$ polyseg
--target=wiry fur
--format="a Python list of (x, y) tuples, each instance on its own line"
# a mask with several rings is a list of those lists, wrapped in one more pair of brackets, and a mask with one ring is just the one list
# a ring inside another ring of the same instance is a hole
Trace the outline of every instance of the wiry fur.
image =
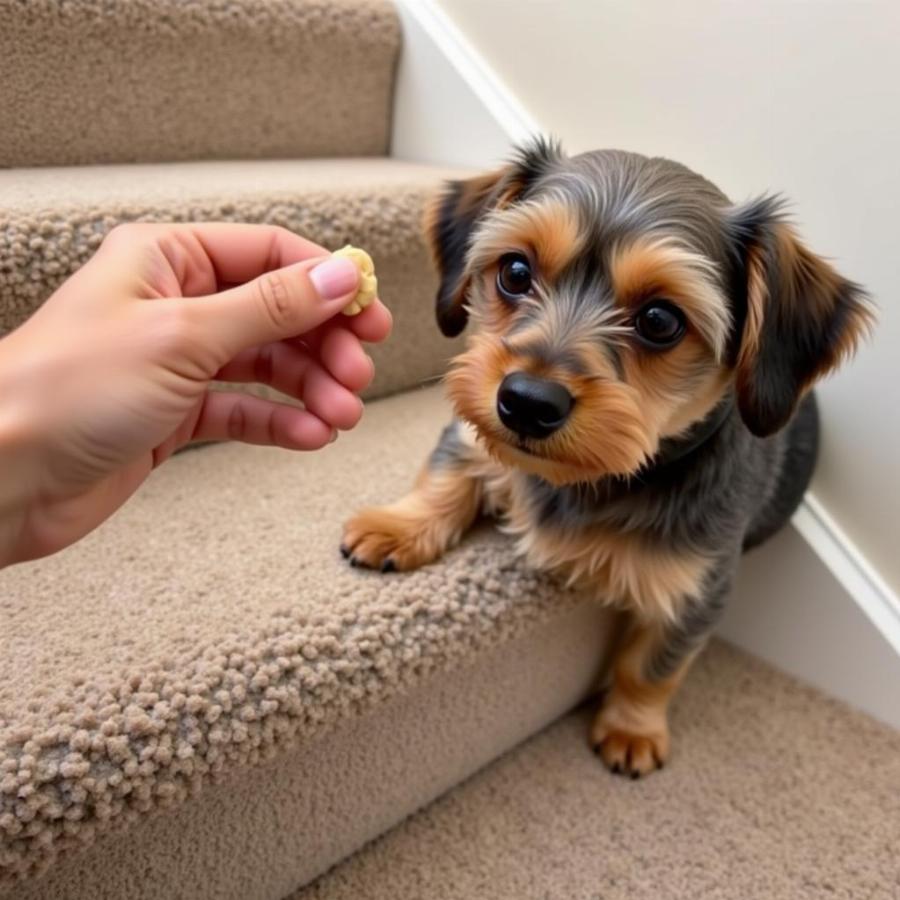
[[(784, 219), (781, 201), (768, 197), (736, 208), (709, 182), (675, 162), (606, 150), (567, 159), (556, 145), (540, 142), (526, 148), (502, 171), (449, 186), (430, 213), (429, 228), (442, 281), (438, 297), (438, 323), (447, 334), (457, 334), (470, 319), (474, 330), (446, 380), (459, 419), (446, 430), (410, 495), (392, 506), (363, 512), (348, 523), (344, 549), (354, 562), (376, 567), (404, 569), (432, 561), (458, 540), (480, 510), (499, 516), (533, 565), (555, 569), (594, 588), (599, 599), (629, 611), (631, 630), (614, 661), (612, 683), (591, 736), (608, 767), (637, 777), (663, 763), (669, 751), (666, 705), (722, 611), (741, 550), (764, 539), (788, 519), (809, 481), (815, 460), (817, 420), (810, 384), (849, 355), (872, 323), (872, 309), (862, 291), (802, 245)], [(555, 381), (575, 399), (564, 426), (539, 440), (511, 432), (497, 415), (497, 390), (504, 377), (517, 372)], [(635, 336), (634, 315), (649, 300), (663, 297), (681, 308), (689, 325), (681, 342), (665, 351), (650, 349)], [(500, 258), (511, 251), (526, 256), (536, 279), (530, 295), (511, 305), (495, 287)]]

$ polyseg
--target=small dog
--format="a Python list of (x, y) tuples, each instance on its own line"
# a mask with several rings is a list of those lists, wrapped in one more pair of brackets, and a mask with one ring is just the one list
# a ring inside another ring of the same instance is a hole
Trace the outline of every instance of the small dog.
[(433, 561), (459, 540), (481, 511), (501, 516), (531, 563), (593, 586), (599, 599), (627, 610), (630, 628), (612, 660), (611, 683), (592, 729), (591, 742), (609, 769), (637, 778), (663, 765), (670, 751), (666, 706), (722, 612), (742, 550), (759, 543), (785, 524), (804, 493), (815, 463), (819, 423), (811, 384), (850, 355), (875, 318), (867, 295), (803, 245), (783, 216), (783, 201), (771, 196), (735, 206), (710, 182), (676, 162), (617, 151), (598, 151), (567, 158), (555, 144), (539, 140), (521, 150), (508, 166), (485, 176), (450, 183), (429, 213), (427, 225), (441, 279), (437, 300), (437, 323), (447, 336), (459, 335), (471, 317), (475, 329), (446, 379), (457, 418), (445, 431), (410, 494), (392, 505), (362, 511), (346, 524), (342, 551), (353, 563), (386, 571), (408, 570)]

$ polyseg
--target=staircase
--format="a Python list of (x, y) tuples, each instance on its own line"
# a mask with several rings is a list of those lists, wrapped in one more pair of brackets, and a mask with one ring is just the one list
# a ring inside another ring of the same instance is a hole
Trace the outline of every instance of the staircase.
[(440, 336), (432, 321), (436, 283), (420, 228), (424, 202), (452, 170), (390, 158), (389, 149), (393, 81), (402, 42), (396, 11), (383, 0), (74, 1), (0, 2), (0, 335), (16, 327), (95, 250), (107, 231), (121, 221), (225, 220), (276, 223), (333, 248), (348, 242), (365, 247), (377, 261), (382, 296), (396, 318), (391, 342), (372, 349), (377, 371), (364, 424), (321, 453), (306, 456), (225, 444), (182, 455), (158, 471), (133, 502), (90, 538), (56, 557), (0, 572), (0, 895), (38, 898), (282, 898), (565, 711), (589, 689), (603, 653), (604, 616), (584, 598), (518, 568), (505, 541), (489, 531), (470, 541), (444, 563), (403, 578), (353, 571), (338, 555), (341, 522), (358, 506), (392, 499), (405, 491), (449, 416), (435, 381), (458, 346)]
[[(402, 31), (387, 0), (0, 0), (0, 335), (15, 327), (92, 254), (108, 230), (122, 221), (231, 220), (280, 224), (332, 248), (351, 242), (372, 252), (396, 331), (386, 346), (372, 349), (377, 371), (363, 423), (322, 452), (304, 456), (250, 446), (215, 445), (173, 458), (106, 526), (58, 556), (0, 572), (0, 896), (27, 900), (370, 897), (561, 897), (616, 896), (616, 874), (641, 854), (652, 871), (701, 866), (705, 807), (692, 766), (722, 761), (712, 786), (732, 798), (724, 826), (751, 828), (753, 812), (741, 813), (743, 771), (810, 764), (824, 733), (838, 723), (843, 747), (856, 765), (871, 758), (870, 778), (843, 784), (836, 753), (808, 771), (836, 808), (852, 793), (857, 826), (885, 834), (887, 788), (898, 780), (896, 735), (720, 645), (691, 679), (675, 730), (694, 735), (670, 769), (639, 787), (607, 777), (585, 750), (582, 713), (569, 717), (322, 878), (321, 874), (566, 713), (594, 687), (612, 629), (608, 616), (589, 598), (521, 566), (503, 536), (486, 527), (439, 563), (405, 576), (351, 570), (338, 554), (341, 521), (358, 506), (392, 500), (407, 488), (449, 415), (435, 381), (459, 345), (439, 337), (431, 309), (436, 285), (419, 224), (425, 200), (453, 170), (390, 157), (391, 109)], [(660, 858), (642, 815), (659, 817), (671, 790), (694, 812), (680, 827), (670, 807)], [(852, 827), (826, 833), (824, 856), (852, 840)], [(742, 704), (750, 722), (750, 746), (726, 711)], [(868, 872), (870, 887), (889, 884), (894, 871), (888, 862)], [(615, 831), (642, 836), (602, 845), (609, 807)], [(633, 881), (624, 896), (662, 896)], [(753, 782), (767, 796), (781, 789), (763, 779)], [(764, 722), (768, 710), (782, 730), (772, 735)], [(804, 802), (806, 782), (794, 783), (794, 801)], [(789, 883), (809, 882), (810, 864)]]

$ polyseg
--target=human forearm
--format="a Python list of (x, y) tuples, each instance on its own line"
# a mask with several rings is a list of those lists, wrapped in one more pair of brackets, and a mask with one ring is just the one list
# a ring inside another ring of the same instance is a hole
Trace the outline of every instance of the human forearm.
[(9, 355), (6, 347), (8, 339), (0, 340), (0, 568), (22, 559), (22, 541), (36, 489), (34, 482), (35, 446), (33, 425), (22, 398), (17, 395), (15, 380), (4, 373), (4, 358)]

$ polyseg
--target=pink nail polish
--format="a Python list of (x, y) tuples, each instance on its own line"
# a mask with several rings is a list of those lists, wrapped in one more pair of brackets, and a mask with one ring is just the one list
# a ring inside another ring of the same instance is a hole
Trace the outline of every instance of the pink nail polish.
[(357, 268), (354, 263), (347, 259), (339, 258), (333, 258), (325, 261), (311, 270), (309, 274), (310, 279), (319, 296), (327, 300), (336, 299), (344, 296), (355, 290), (358, 286), (359, 274)]

